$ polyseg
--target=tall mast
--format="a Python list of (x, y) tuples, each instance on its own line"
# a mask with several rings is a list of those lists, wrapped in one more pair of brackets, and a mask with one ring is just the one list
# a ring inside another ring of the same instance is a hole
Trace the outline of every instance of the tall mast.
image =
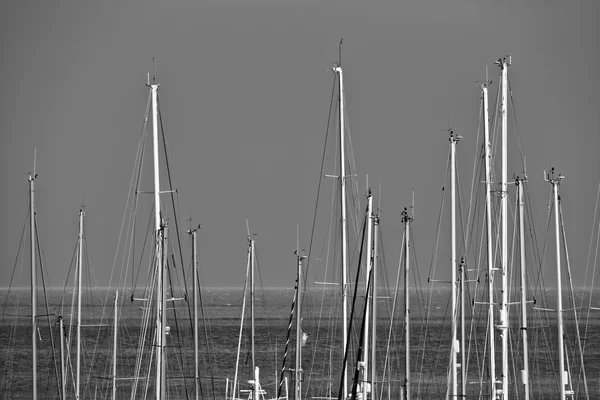
[(410, 223), (412, 222), (412, 218), (409, 214), (407, 208), (405, 207), (402, 213), (402, 221), (405, 226), (405, 265), (404, 288), (405, 300), (404, 298), (405, 305), (404, 309), (405, 323), (405, 384), (404, 382), (405, 390), (405, 399), (410, 400), (411, 396), (410, 385), (410, 324), (409, 291), (409, 286), (410, 256), (409, 252), (410, 248)]
[(64, 340), (65, 342), (64, 329), (64, 324), (62, 315), (58, 317), (60, 340), (60, 347), (61, 369), (61, 395), (62, 400), (67, 400), (66, 389), (66, 378), (65, 361)]
[[(369, 291), (369, 277), (371, 276), (372, 264), (372, 230), (373, 226), (372, 205), (372, 195), (370, 189), (368, 189), (367, 200), (368, 205), (367, 208), (367, 256), (366, 260), (367, 266), (366, 278), (367, 276), (365, 291), (367, 294)], [(362, 398), (365, 400), (367, 399), (368, 366), (369, 354), (369, 325), (368, 322), (364, 330), (363, 345), (364, 350), (362, 355), (363, 359), (363, 366)], [(365, 321), (369, 321), (370, 316), (369, 309), (372, 304), (368, 295), (366, 299)]]
[(559, 372), (560, 399), (563, 400), (566, 398), (566, 392), (565, 387), (568, 383), (566, 379), (563, 330), (563, 316), (562, 297), (561, 274), (561, 258), (560, 249), (561, 245), (560, 241), (559, 224), (559, 200), (558, 187), (561, 180), (565, 178), (561, 175), (555, 177), (554, 172), (554, 168), (552, 168), (549, 174), (544, 179), (552, 185), (553, 192), (554, 212), (555, 222), (556, 254), (557, 282), (557, 306), (558, 328)]
[(517, 177), (516, 182), (518, 193), (519, 226), (520, 248), (520, 262), (521, 284), (521, 327), (523, 347), (523, 364), (522, 379), (525, 390), (525, 400), (529, 400), (529, 369), (528, 358), (527, 325), (526, 291), (526, 271), (524, 225), (524, 204), (523, 185), (526, 177), (522, 178)]
[(466, 398), (466, 355), (465, 346), (466, 342), (465, 337), (465, 280), (466, 277), (465, 270), (465, 262), (464, 257), (462, 257), (460, 263), (459, 269), (460, 273), (460, 299), (461, 331), (460, 347), (461, 359), (461, 397)]
[(168, 248), (167, 244), (168, 236), (168, 229), (166, 223), (161, 224), (162, 238), (162, 257), (161, 276), (160, 280), (161, 284), (160, 296), (161, 304), (161, 312), (160, 316), (161, 322), (160, 340), (161, 356), (161, 376), (160, 374), (161, 382), (161, 399), (166, 399), (166, 323), (166, 300), (167, 278), (166, 272), (167, 260), (168, 255), (166, 249)]
[(489, 135), (489, 118), (488, 95), (488, 87), (489, 83), (486, 71), (486, 82), (481, 85), (482, 90), (484, 115), (483, 119), (484, 131), (485, 167), (485, 183), (486, 215), (487, 257), (488, 269), (488, 293), (489, 297), (488, 306), (488, 325), (489, 329), (488, 333), (490, 346), (489, 350), (490, 358), (490, 388), (493, 399), (497, 399), (496, 393), (495, 356), (495, 342), (494, 297), (494, 283), (493, 279), (494, 269), (493, 265), (492, 230), (491, 188), (491, 143)]
[(196, 400), (199, 400), (199, 366), (198, 353), (199, 349), (198, 342), (198, 306), (197, 302), (198, 296), (198, 289), (197, 285), (198, 281), (197, 243), (197, 231), (200, 227), (199, 225), (198, 228), (188, 231), (192, 234), (193, 246), (193, 293), (194, 323), (194, 349), (195, 393)]
[(37, 400), (37, 344), (36, 340), (37, 328), (37, 298), (36, 267), (35, 263), (36, 259), (35, 252), (36, 248), (35, 227), (35, 220), (34, 181), (36, 177), (35, 170), (35, 155), (34, 157), (34, 173), (29, 175), (30, 212), (30, 235), (31, 251), (30, 255), (31, 273), (31, 288), (32, 336), (32, 369), (33, 399)]
[(83, 252), (83, 218), (84, 214), (83, 209), (80, 209), (79, 216), (79, 224), (78, 267), (78, 289), (77, 287), (78, 299), (77, 324), (77, 350), (76, 373), (76, 399), (80, 399), (80, 375), (81, 353), (81, 320), (82, 312), (81, 310), (82, 306), (81, 301), (82, 303), (82, 286)]
[(495, 63), (501, 67), (501, 89), (502, 147), (501, 207), (502, 240), (501, 248), (502, 297), (500, 307), (500, 324), (499, 328), (501, 332), (502, 346), (502, 400), (508, 400), (508, 366), (509, 362), (508, 357), (508, 287), (508, 223), (507, 192), (507, 85), (507, 70), (511, 62), (510, 56), (506, 56)]
[[(251, 314), (251, 348), (252, 370), (254, 371), (256, 367), (255, 358), (255, 293), (254, 295), (255, 287), (255, 275), (255, 241), (252, 239), (250, 239), (251, 256), (250, 285)], [(255, 386), (257, 386), (258, 382), (255, 382)]]
[(456, 249), (456, 203), (455, 198), (456, 194), (455, 173), (455, 160), (456, 144), (462, 137), (455, 135), (451, 129), (450, 131), (451, 155), (451, 245), (451, 284), (452, 288), (451, 293), (452, 336), (451, 357), (451, 384), (452, 388), (451, 391), (453, 400), (457, 398), (457, 322), (457, 298), (456, 294), (457, 286), (457, 272)]
[(116, 392), (117, 370), (117, 337), (118, 331), (117, 327), (118, 321), (118, 289), (115, 294), (114, 309), (114, 316), (113, 339), (113, 367), (112, 390), (112, 399), (116, 400)]
[(379, 219), (378, 215), (374, 215), (373, 218), (374, 228), (373, 226), (374, 236), (373, 243), (374, 241), (372, 280), (372, 321), (371, 350), (371, 398), (376, 400), (376, 370), (375, 366), (377, 330), (377, 268), (378, 246), (378, 239)]
[(162, 237), (160, 197), (159, 151), (158, 128), (158, 114), (157, 93), (159, 85), (155, 81), (153, 77), (153, 83), (149, 85), (151, 90), (153, 139), (154, 187), (154, 206), (155, 214), (154, 218), (155, 226), (155, 250), (157, 285), (157, 293), (156, 334), (156, 377), (155, 381), (156, 389), (155, 391), (157, 400), (161, 400), (162, 387), (163, 355), (163, 336), (164, 330), (162, 314), (163, 312), (163, 300), (164, 294), (162, 290), (163, 286), (163, 254), (164, 250)]
[(302, 282), (302, 267), (303, 261), (306, 257), (300, 255), (299, 249), (296, 250), (297, 266), (297, 280), (296, 305), (296, 341), (295, 374), (295, 394), (294, 399), (302, 400), (302, 382), (303, 378), (302, 363), (302, 351), (303, 333), (301, 325), (302, 324), (301, 315), (301, 304)]
[[(341, 214), (342, 234), (342, 295), (343, 307), (342, 330), (342, 351), (346, 354), (347, 342), (348, 307), (347, 300), (348, 291), (347, 284), (347, 236), (346, 205), (345, 172), (345, 159), (344, 108), (344, 99), (343, 72), (340, 64), (333, 69), (338, 74), (339, 80), (339, 122), (340, 144), (340, 177), (339, 175), (340, 184)], [(347, 368), (342, 365), (343, 373), (343, 398), (347, 399)]]

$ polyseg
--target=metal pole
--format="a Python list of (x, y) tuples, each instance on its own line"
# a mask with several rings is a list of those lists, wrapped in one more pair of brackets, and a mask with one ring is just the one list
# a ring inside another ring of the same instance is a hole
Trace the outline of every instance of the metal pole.
[(510, 64), (510, 57), (508, 56), (497, 61), (497, 64), (501, 66), (502, 77), (501, 84), (502, 107), (501, 111), (502, 123), (502, 160), (501, 203), (502, 243), (501, 262), (502, 284), (502, 298), (500, 306), (500, 325), (502, 344), (502, 399), (508, 400), (508, 337), (509, 333), (508, 326), (509, 323), (508, 318), (508, 219), (507, 196), (507, 85), (507, 69)]
[(524, 179), (517, 178), (516, 182), (518, 193), (519, 226), (520, 246), (520, 257), (521, 287), (521, 330), (523, 342), (523, 364), (522, 379), (525, 391), (525, 400), (529, 400), (529, 375), (528, 358), (527, 325), (526, 291), (526, 271), (524, 225), (524, 202), (523, 189)]
[[(32, 325), (32, 368), (33, 400), (37, 399), (37, 333), (37, 298), (36, 267), (35, 263), (36, 259), (35, 252), (36, 248), (35, 227), (35, 209), (34, 192), (35, 166), (34, 168), (34, 173), (29, 175), (30, 197), (30, 235), (31, 251), (30, 255), (31, 273), (31, 307), (32, 317), (31, 321)], [(34, 166), (35, 164), (35, 156), (34, 158)]]
[(250, 288), (251, 310), (251, 351), (252, 365), (254, 371), (256, 367), (255, 358), (255, 300), (254, 296), (255, 287), (254, 289), (255, 281), (255, 270), (255, 242), (251, 238), (250, 242), (251, 250), (251, 281)]
[(78, 269), (78, 284), (77, 291), (78, 295), (77, 328), (77, 349), (76, 372), (76, 399), (80, 399), (80, 376), (81, 354), (81, 337), (82, 297), (82, 286), (83, 252), (83, 219), (84, 213), (82, 208), (79, 213), (79, 234)]
[(452, 377), (451, 390), (452, 398), (456, 400), (457, 394), (457, 307), (457, 273), (456, 250), (456, 202), (455, 198), (456, 194), (455, 172), (455, 159), (456, 143), (460, 140), (460, 136), (455, 136), (452, 130), (450, 132), (451, 154), (451, 242), (451, 284), (452, 288), (451, 293), (452, 336), (451, 357), (451, 373)]
[(555, 222), (556, 254), (557, 282), (557, 306), (558, 328), (559, 371), (560, 400), (566, 399), (565, 387), (567, 383), (565, 377), (565, 365), (563, 329), (563, 316), (562, 297), (561, 274), (561, 256), (560, 249), (561, 245), (560, 241), (559, 224), (559, 202), (558, 187), (563, 176), (554, 177), (554, 169), (552, 169), (547, 179), (551, 184), (553, 189), (554, 211)]
[(411, 397), (410, 392), (410, 314), (409, 289), (410, 253), (410, 223), (412, 219), (409, 215), (406, 206), (402, 214), (402, 221), (405, 226), (405, 273), (404, 278), (405, 308), (404, 312), (405, 316), (405, 399), (410, 400)]
[(60, 346), (61, 368), (61, 389), (62, 399), (65, 400), (67, 399), (66, 392), (66, 378), (65, 363), (64, 340), (64, 326), (63, 317), (59, 315), (58, 320), (59, 318), (60, 340)]
[(116, 392), (117, 370), (117, 342), (118, 328), (117, 330), (118, 324), (118, 289), (115, 294), (114, 309), (114, 317), (113, 340), (113, 368), (112, 391), (112, 399), (116, 400)]
[[(368, 367), (369, 353), (369, 323), (368, 323), (370, 316), (369, 309), (372, 304), (368, 295), (366, 299), (365, 321), (367, 321), (364, 331), (363, 343), (364, 351), (362, 355), (363, 360), (362, 387), (362, 399), (367, 400)], [(367, 270), (366, 275), (367, 277), (371, 276), (372, 264), (372, 231), (373, 227), (372, 208), (372, 195), (370, 189), (368, 189), (367, 200), (368, 205), (367, 212), (367, 221), (368, 225), (367, 230)], [(369, 279), (366, 279), (365, 288), (367, 294), (369, 291)]]
[(164, 331), (164, 327), (162, 323), (162, 311), (164, 294), (162, 290), (163, 285), (162, 281), (163, 277), (162, 271), (163, 255), (161, 228), (160, 185), (159, 162), (158, 117), (157, 92), (159, 85), (154, 83), (150, 85), (151, 93), (153, 132), (154, 193), (155, 225), (156, 255), (157, 293), (156, 336), (156, 364), (155, 395), (157, 400), (161, 400), (162, 386), (162, 381), (163, 344), (162, 340)]
[(375, 215), (373, 217), (374, 228), (373, 226), (374, 234), (373, 269), (372, 272), (372, 321), (371, 350), (371, 398), (376, 400), (376, 370), (375, 366), (376, 356), (376, 351), (377, 315), (377, 268), (378, 246), (379, 217)]
[(482, 86), (482, 90), (484, 113), (484, 135), (485, 157), (485, 177), (486, 214), (487, 252), (488, 274), (488, 287), (489, 305), (488, 314), (489, 318), (488, 323), (489, 329), (488, 334), (490, 338), (490, 348), (489, 352), (490, 358), (490, 386), (492, 399), (497, 399), (496, 391), (495, 358), (495, 331), (494, 308), (494, 283), (493, 279), (494, 273), (493, 261), (492, 232), (491, 186), (491, 144), (489, 134), (488, 86), (487, 75), (486, 82)]
[[(339, 120), (340, 142), (340, 188), (341, 210), (342, 238), (342, 288), (343, 308), (342, 331), (342, 349), (345, 355), (347, 346), (348, 312), (347, 295), (348, 297), (347, 276), (347, 232), (346, 209), (345, 169), (345, 138), (344, 129), (345, 125), (344, 116), (344, 97), (343, 74), (342, 68), (339, 65), (333, 69), (339, 75)], [(347, 399), (347, 368), (342, 366), (344, 372), (342, 377), (343, 381), (343, 398)]]
[(193, 281), (194, 279), (193, 288), (193, 294), (194, 298), (193, 302), (194, 312), (194, 354), (195, 376), (195, 396), (196, 400), (200, 399), (199, 398), (199, 365), (198, 352), (199, 348), (198, 341), (198, 306), (197, 302), (198, 296), (198, 287), (197, 283), (198, 277), (197, 246), (197, 229), (192, 231), (193, 243), (193, 258), (194, 256), (193, 265)]
[(305, 257), (299, 255), (299, 250), (297, 250), (297, 276), (298, 282), (297, 286), (296, 303), (296, 346), (295, 369), (295, 395), (294, 399), (298, 400), (302, 399), (302, 382), (303, 378), (302, 363), (302, 349), (303, 333), (301, 325), (301, 297), (302, 289), (302, 263)]
[(461, 305), (460, 303), (461, 312), (461, 341), (460, 345), (461, 359), (461, 397), (466, 398), (466, 359), (465, 342), (466, 344), (465, 335), (465, 262), (463, 256), (460, 263), (460, 297)]

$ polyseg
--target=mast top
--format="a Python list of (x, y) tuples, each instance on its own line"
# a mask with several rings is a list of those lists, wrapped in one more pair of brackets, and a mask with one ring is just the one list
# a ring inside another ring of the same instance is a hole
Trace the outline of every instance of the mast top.
[(488, 74), (488, 67), (486, 64), (486, 74), (485, 81), (477, 81), (476, 84), (477, 85), (481, 87), (483, 90), (483, 88), (487, 88), (492, 82), (493, 81), (489, 79)]
[(150, 83), (150, 74), (148, 71), (147, 76), (147, 82), (146, 86), (159, 86), (156, 82), (156, 60), (157, 59), (153, 58), (153, 68), (152, 83)]
[(555, 169), (553, 166), (548, 174), (545, 170), (544, 173), (544, 180), (553, 184), (560, 184), (560, 180), (561, 181), (566, 178), (566, 177), (559, 173), (556, 177), (555, 174)]
[(29, 179), (27, 179), (31, 182), (35, 179), (37, 178), (36, 169), (37, 150), (37, 148), (34, 148), (33, 172), (30, 172), (29, 175)]
[(201, 224), (200, 225), (199, 223), (197, 227), (193, 229), (189, 229), (187, 232), (188, 234), (192, 234), (196, 232), (201, 229)]
[(451, 143), (455, 143), (463, 139), (463, 137), (458, 135), (455, 135), (452, 129), (450, 127), (447, 131), (450, 133), (450, 137), (449, 139)]
[(496, 65), (502, 67), (500, 68), (504, 68), (506, 66), (510, 66), (512, 63), (512, 59), (511, 55), (506, 55), (506, 56), (499, 58), (495, 63)]

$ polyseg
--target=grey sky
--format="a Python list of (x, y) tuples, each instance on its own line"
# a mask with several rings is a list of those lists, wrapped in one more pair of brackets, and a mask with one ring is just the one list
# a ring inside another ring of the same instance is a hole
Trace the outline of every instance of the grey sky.
[[(350, 1), (322, 2), (302, 0), (260, 1), (124, 1), (66, 2), (28, 1), (4, 3), (0, 14), (0, 87), (2, 218), (0, 247), (1, 287), (8, 284), (27, 208), (27, 172), (32, 170), (33, 148), (38, 152), (37, 206), (41, 240), (52, 285), (63, 284), (77, 236), (77, 212), (85, 201), (89, 253), (99, 285), (106, 284), (113, 259), (147, 95), (146, 74), (156, 56), (162, 105), (183, 216), (201, 224), (200, 249), (206, 285), (242, 285), (246, 241), (245, 217), (257, 233), (263, 276), (267, 285), (292, 286), (297, 221), (300, 225), (300, 246), (307, 247), (332, 82), (330, 69), (337, 57), (337, 42), (343, 37), (347, 108), (360, 182), (368, 172), (371, 182), (383, 181), (382, 220), (389, 263), (397, 261), (401, 208), (409, 203), (414, 187), (419, 215), (414, 227), (422, 266), (428, 266), (446, 163), (448, 117), (454, 130), (464, 138), (459, 147), (461, 177), (471, 177), (480, 98), (476, 81), (484, 79), (487, 64), (491, 79), (498, 83), (498, 70), (492, 62), (508, 53), (514, 58), (509, 74), (526, 155), (530, 182), (543, 228), (549, 187), (542, 180), (542, 171), (552, 165), (567, 177), (561, 188), (576, 282), (582, 283), (600, 171), (599, 49), (598, 7), (596, 1)], [(26, 266), (16, 284), (28, 284)]]

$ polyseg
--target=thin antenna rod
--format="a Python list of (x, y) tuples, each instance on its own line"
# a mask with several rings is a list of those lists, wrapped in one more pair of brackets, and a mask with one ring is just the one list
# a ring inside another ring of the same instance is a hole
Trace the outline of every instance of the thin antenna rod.
[(415, 200), (414, 202), (415, 196), (415, 192), (413, 187), (412, 194), (412, 216), (413, 220), (415, 217)]
[(153, 83), (156, 83), (156, 60), (157, 59), (153, 58)]
[(343, 39), (342, 37), (339, 43), (338, 54), (338, 65), (341, 66), (342, 64), (342, 47)]
[(34, 148), (34, 159), (33, 174), (34, 179), (36, 176), (36, 166), (37, 152), (37, 148)]
[(382, 181), (380, 181), (378, 197), (378, 211), (377, 213), (378, 215), (381, 209), (381, 201), (382, 185)]

